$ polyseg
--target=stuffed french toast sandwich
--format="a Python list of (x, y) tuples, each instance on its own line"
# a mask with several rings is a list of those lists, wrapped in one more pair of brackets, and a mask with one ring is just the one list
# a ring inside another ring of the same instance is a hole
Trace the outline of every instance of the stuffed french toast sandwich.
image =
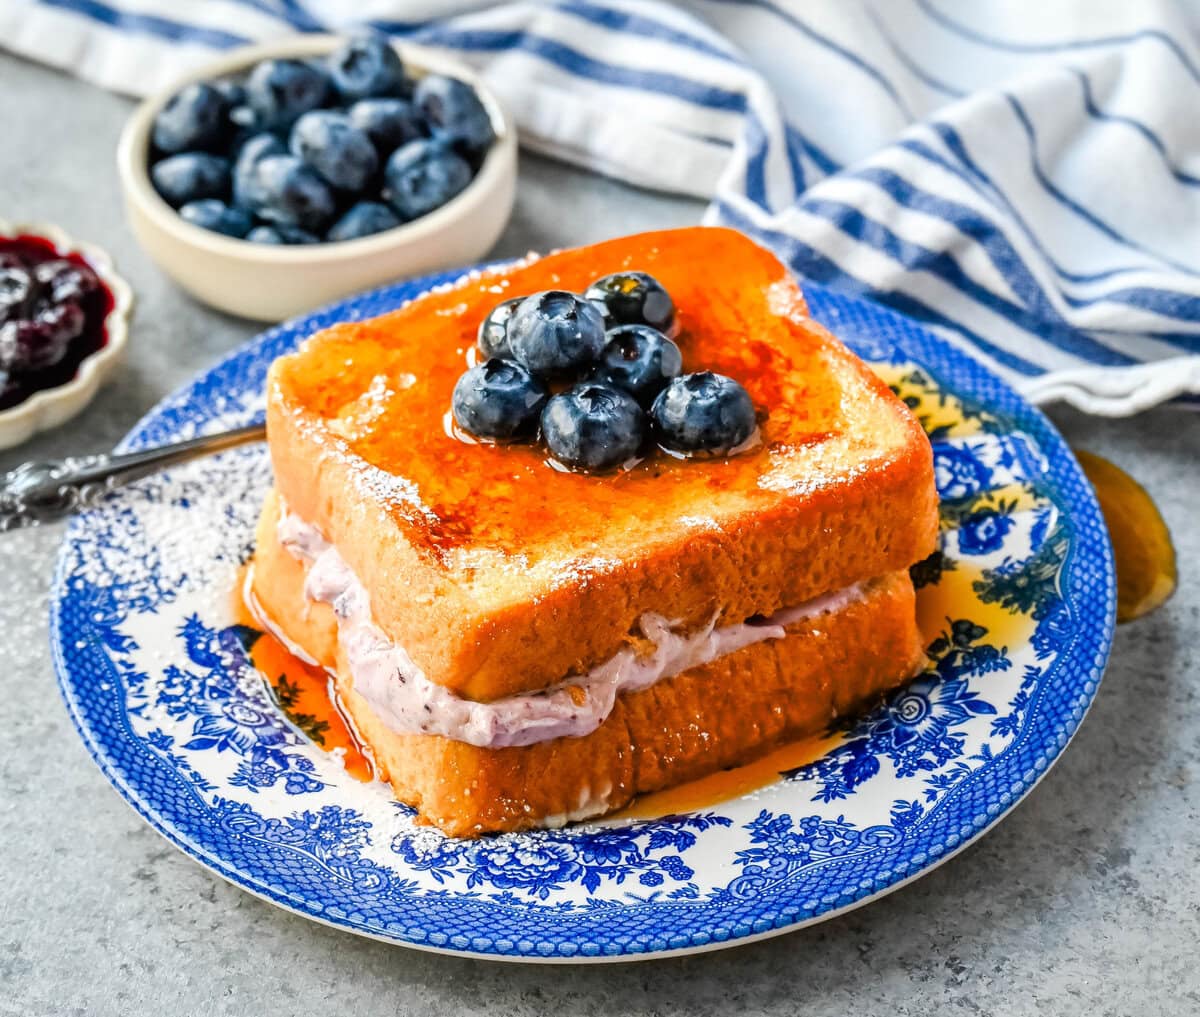
[(267, 422), (275, 485), (263, 508), (246, 599), (265, 626), (294, 650), (329, 669), (339, 698), (384, 779), (425, 820), (456, 837), (555, 825), (604, 815), (638, 796), (750, 761), (788, 742), (819, 733), (912, 677), (924, 662), (908, 568), (934, 551), (938, 524), (930, 445), (913, 415), (866, 366), (810, 317), (799, 287), (775, 257), (735, 231), (699, 227), (633, 236), (470, 274), (379, 318), (333, 325), (274, 363), (268, 381)]

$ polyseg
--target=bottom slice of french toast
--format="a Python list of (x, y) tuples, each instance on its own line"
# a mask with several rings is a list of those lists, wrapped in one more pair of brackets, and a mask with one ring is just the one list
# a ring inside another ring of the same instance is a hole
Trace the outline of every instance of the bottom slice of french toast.
[(906, 570), (889, 573), (865, 584), (859, 597), (839, 608), (787, 626), (785, 637), (759, 642), (617, 698), (614, 709), (597, 729), (583, 737), (563, 737), (519, 747), (483, 748), (437, 735), (399, 734), (385, 726), (363, 698), (357, 694), (336, 637), (336, 619), (330, 606), (304, 598), (305, 566), (275, 540), (273, 501), (269, 501), (260, 528), (252, 582), (257, 605), (282, 635), (332, 671), (344, 705), (398, 799), (416, 807), (422, 819), (455, 837), (554, 825), (601, 815), (620, 808), (636, 797), (750, 761), (787, 742), (824, 731), (839, 718), (855, 713), (912, 676), (925, 660), (915, 618), (914, 590)]

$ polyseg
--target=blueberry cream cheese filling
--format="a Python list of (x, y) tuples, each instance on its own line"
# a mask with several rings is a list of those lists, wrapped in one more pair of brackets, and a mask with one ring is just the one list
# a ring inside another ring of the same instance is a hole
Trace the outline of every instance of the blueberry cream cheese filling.
[[(680, 632), (677, 624), (655, 613), (644, 614), (637, 625), (652, 649), (640, 654), (628, 645), (586, 673), (572, 676), (547, 689), (507, 696), (486, 703), (465, 699), (430, 680), (405, 652), (373, 622), (367, 590), (336, 549), (315, 527), (282, 506), (278, 527), (279, 541), (290, 554), (308, 566), (303, 593), (309, 601), (331, 605), (353, 687), (385, 725), (395, 733), (437, 735), (485, 748), (524, 746), (563, 737), (582, 737), (596, 730), (612, 712), (618, 695), (646, 689), (658, 682), (760, 642), (784, 638), (788, 627), (827, 613), (837, 612), (866, 595), (867, 583), (859, 583), (772, 614), (717, 628), (715, 617), (695, 632)], [(287, 645), (291, 645), (252, 597), (247, 600), (265, 628)]]

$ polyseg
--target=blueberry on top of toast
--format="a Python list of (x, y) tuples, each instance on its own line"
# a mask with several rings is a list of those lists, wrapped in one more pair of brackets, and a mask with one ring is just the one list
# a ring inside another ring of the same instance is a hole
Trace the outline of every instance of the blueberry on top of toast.
[(682, 369), (682, 355), (677, 345), (659, 331), (647, 325), (619, 325), (606, 334), (607, 341), (593, 373), (594, 378), (607, 381), (629, 391), (644, 407), (649, 405), (670, 380), (678, 376)]
[(657, 437), (663, 448), (682, 453), (727, 454), (750, 439), (756, 426), (754, 407), (744, 388), (730, 377), (705, 371), (674, 379), (662, 391), (655, 400), (651, 411)]
[(535, 433), (549, 394), (544, 384), (517, 362), (497, 358), (492, 358), (466, 371), (456, 384), (452, 399), (452, 411), (457, 424), (478, 437), (501, 440), (517, 438)]
[(477, 339), (478, 348), (485, 358), (499, 357), (511, 359), (512, 355), (507, 338), (507, 328), (508, 322), (517, 306), (524, 298), (518, 297), (506, 300), (492, 308), (480, 324)]
[(549, 380), (566, 379), (578, 375), (596, 359), (604, 345), (604, 329), (602, 316), (591, 303), (572, 293), (560, 290), (550, 290), (527, 297), (516, 307), (506, 326), (506, 335), (513, 357), (534, 373)]
[(666, 289), (649, 273), (634, 271), (627, 271), (607, 275), (593, 282), (584, 293), (585, 298), (595, 303), (604, 315), (606, 329), (628, 324), (646, 324), (668, 336), (674, 336), (677, 329), (675, 305)]
[(600, 382), (585, 382), (551, 398), (543, 411), (541, 421), (544, 440), (555, 462), (571, 469), (589, 471), (609, 470), (637, 457), (645, 441), (647, 430), (645, 414), (631, 394), (613, 385)]

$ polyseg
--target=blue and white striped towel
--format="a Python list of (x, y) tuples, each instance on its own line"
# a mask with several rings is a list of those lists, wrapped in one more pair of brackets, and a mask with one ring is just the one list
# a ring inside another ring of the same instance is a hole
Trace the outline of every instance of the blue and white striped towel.
[(295, 30), (338, 29), (365, 22), (410, 40), (455, 51), (482, 71), (514, 113), (527, 146), (632, 183), (711, 199), (706, 221), (733, 224), (773, 246), (800, 274), (868, 296), (922, 320), (1005, 375), (1035, 402), (1066, 400), (1090, 412), (1122, 416), (1169, 399), (1200, 406), (1200, 7), (1170, 0), (952, 3), (948, 0), (690, 0), (675, 6), (644, 0), (562, 0), (469, 10), (453, 0), (0, 0), (0, 45), (62, 67), (111, 89), (143, 94), (217, 50)]

